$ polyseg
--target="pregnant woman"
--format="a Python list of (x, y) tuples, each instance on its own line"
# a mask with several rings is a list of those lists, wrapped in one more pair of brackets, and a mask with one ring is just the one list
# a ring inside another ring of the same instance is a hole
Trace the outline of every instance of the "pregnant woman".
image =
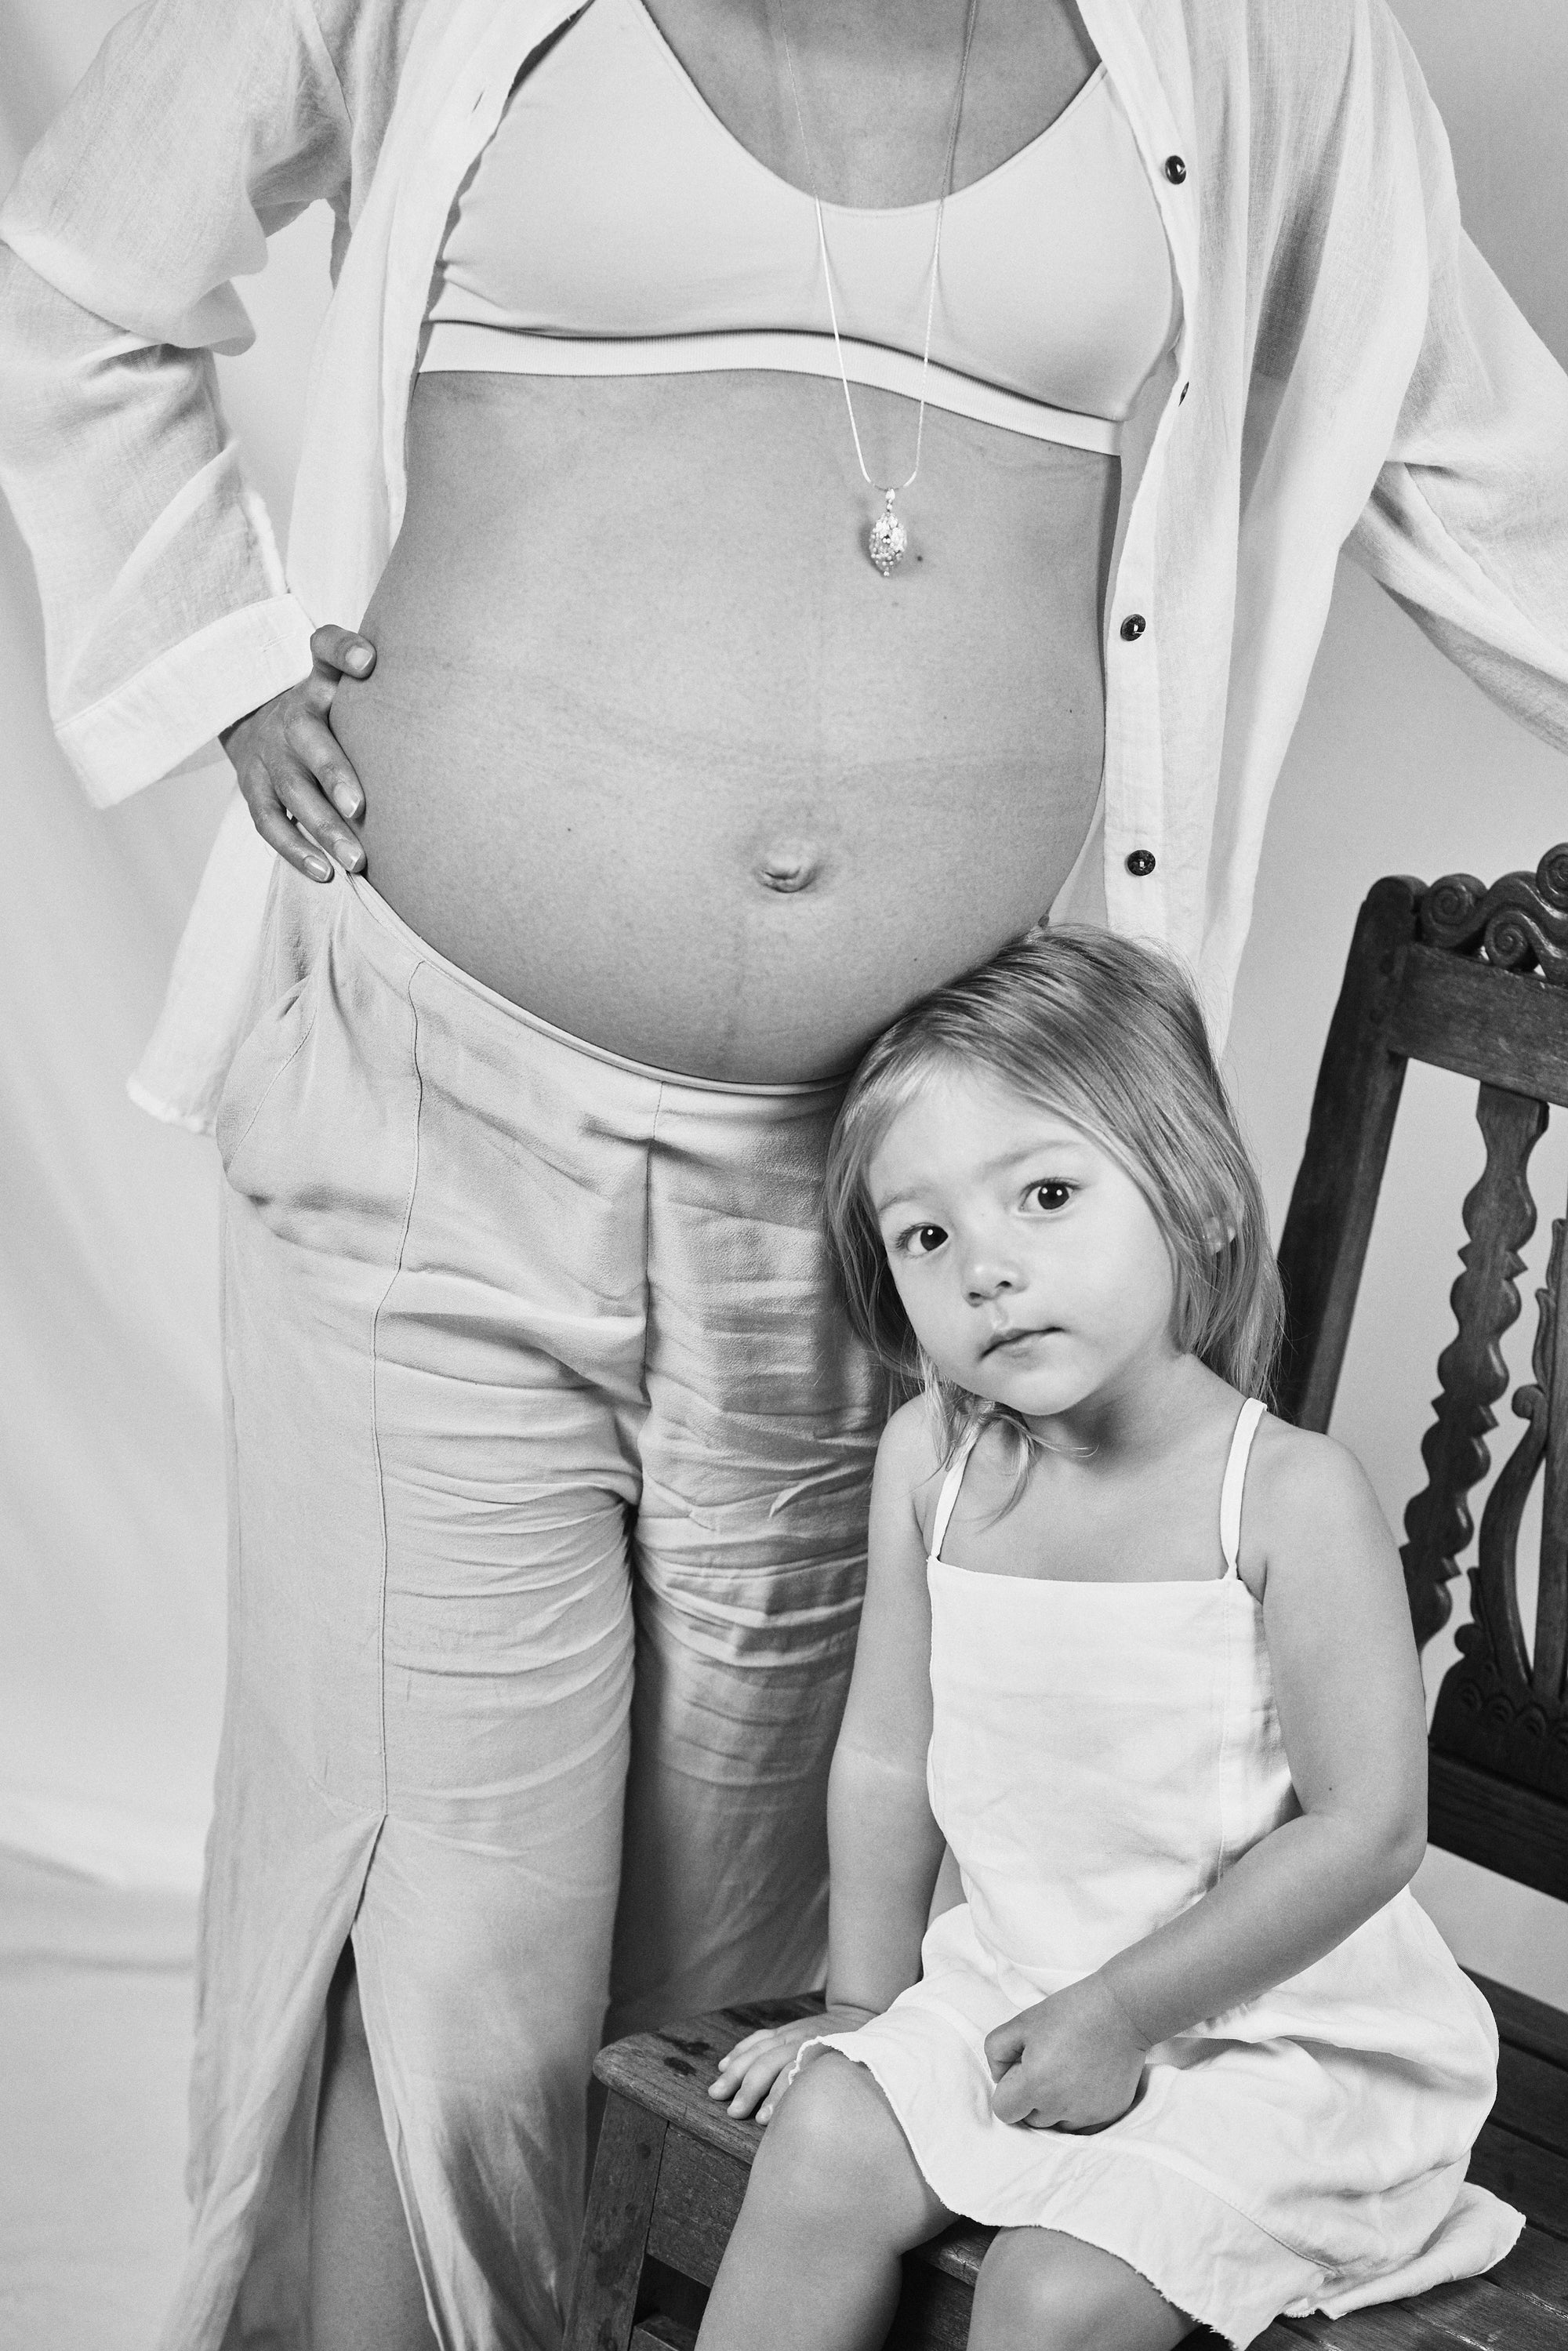
[[(1459, 232), (1446, 145), (1411, 57), (1384, 8), (1094, 0), (162, 0), (126, 20), (5, 207), (0, 464), (39, 565), (61, 741), (106, 801), (225, 738), (244, 793), (218, 841), (139, 1098), (216, 1133), (226, 1172), (224, 1311), (234, 1499), (230, 1689), (204, 1915), (193, 2168), (196, 2232), (168, 2345), (550, 2346), (559, 2340), (580, 2204), (585, 2075), (600, 2031), (809, 1981), (824, 1943), (823, 1788), (855, 1635), (868, 1474), (887, 1399), (840, 1318), (819, 1228), (821, 1161), (843, 1074), (892, 1014), (1058, 909), (1170, 940), (1197, 964), (1218, 1021), (1240, 949), (1263, 818), (1346, 537), (1452, 653), (1536, 726), (1568, 742), (1564, 382)], [(246, 340), (232, 276), (261, 265), (264, 235), (319, 197), (334, 207), (336, 291), (317, 351), (286, 576), (222, 427), (210, 356)]]

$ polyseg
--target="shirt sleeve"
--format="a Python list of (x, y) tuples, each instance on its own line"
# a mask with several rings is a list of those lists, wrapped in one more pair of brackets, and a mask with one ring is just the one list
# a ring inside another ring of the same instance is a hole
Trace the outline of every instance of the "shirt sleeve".
[(1429, 290), (1425, 338), (1401, 409), (1394, 442), (1346, 549), (1392, 593), (1437, 646), (1532, 732), (1568, 750), (1568, 376), (1531, 329), (1462, 229), (1448, 140), (1407, 44), (1399, 35), (1427, 202)]
[(218, 400), (214, 354), (246, 350), (254, 331), (231, 280), (265, 266), (267, 237), (321, 196), (344, 212), (351, 132), (343, 94), (308, 0), (152, 0), (115, 26), (73, 97), (26, 161), (0, 214), (0, 481), (35, 559), (44, 617), (50, 705), (58, 737), (93, 801), (107, 806), (201, 754), (219, 729), (306, 674), (311, 621), (287, 591), (268, 516), (246, 480)]

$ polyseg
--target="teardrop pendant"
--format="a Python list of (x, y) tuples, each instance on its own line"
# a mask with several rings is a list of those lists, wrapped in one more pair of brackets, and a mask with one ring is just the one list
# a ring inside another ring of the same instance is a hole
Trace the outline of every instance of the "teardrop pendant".
[(908, 543), (906, 528), (894, 512), (895, 490), (889, 488), (884, 493), (884, 509), (872, 526), (868, 535), (867, 549), (870, 559), (884, 580), (904, 558)]

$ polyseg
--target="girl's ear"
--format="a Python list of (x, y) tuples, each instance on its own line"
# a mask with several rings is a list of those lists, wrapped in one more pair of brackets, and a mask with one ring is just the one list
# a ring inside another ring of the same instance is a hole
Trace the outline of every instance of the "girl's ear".
[(1217, 1256), (1236, 1240), (1237, 1228), (1234, 1223), (1226, 1224), (1216, 1218), (1210, 1218), (1205, 1226), (1205, 1240), (1210, 1253)]

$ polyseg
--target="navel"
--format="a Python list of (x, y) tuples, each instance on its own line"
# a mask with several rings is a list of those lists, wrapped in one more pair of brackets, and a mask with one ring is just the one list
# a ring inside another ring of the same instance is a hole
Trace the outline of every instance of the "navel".
[(821, 876), (821, 854), (813, 844), (798, 841), (786, 841), (770, 846), (763, 854), (757, 868), (758, 878), (765, 888), (785, 895), (810, 889)]

